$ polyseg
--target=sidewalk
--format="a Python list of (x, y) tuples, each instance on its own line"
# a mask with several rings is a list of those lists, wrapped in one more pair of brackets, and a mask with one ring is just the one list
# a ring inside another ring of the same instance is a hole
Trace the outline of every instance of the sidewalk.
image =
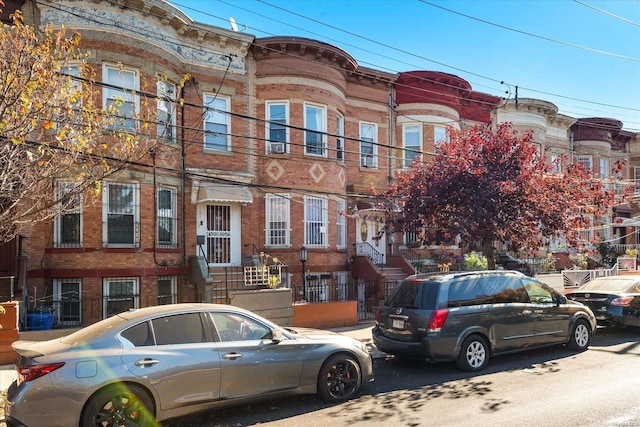
[[(330, 329), (331, 331), (350, 336), (366, 344), (369, 351), (374, 359), (377, 358), (384, 358), (386, 354), (376, 349), (372, 341), (371, 330), (375, 324), (372, 320), (368, 322), (363, 322), (353, 326), (350, 326)], [(4, 393), (15, 379), (16, 374), (15, 365), (0, 365), (0, 394)]]

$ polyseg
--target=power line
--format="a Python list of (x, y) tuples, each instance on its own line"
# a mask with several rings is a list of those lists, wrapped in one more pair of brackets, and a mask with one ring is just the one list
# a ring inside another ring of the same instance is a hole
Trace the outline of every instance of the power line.
[(610, 16), (627, 23), (640, 27), (640, 23), (635, 22), (607, 11), (603, 9), (601, 9), (578, 0), (573, 0), (574, 2), (586, 7), (590, 8), (606, 15)]
[(493, 26), (510, 31), (536, 38), (551, 42), (596, 53), (633, 61), (640, 61), (640, 58), (617, 54), (597, 49), (562, 41), (512, 28), (475, 17), (440, 6), (424, 0), (418, 0), (425, 4), (457, 15)]
[[(279, 7), (271, 5), (265, 2), (262, 3), (301, 17), (323, 25), (352, 35), (388, 48), (394, 49), (402, 53), (408, 54), (424, 60), (429, 61), (469, 74), (478, 76), (494, 81), (496, 80), (477, 74), (472, 73), (468, 71), (449, 66), (443, 63), (437, 62), (421, 56), (410, 53), (376, 41), (371, 39), (366, 38), (353, 33), (342, 30), (341, 29), (295, 13)], [(640, 109), (633, 109), (610, 104), (601, 103), (570, 97), (555, 94), (547, 92), (539, 91), (520, 86), (522, 89), (547, 95), (548, 96), (554, 96), (581, 102), (596, 104), (609, 107), (636, 111), (640, 111)], [(186, 9), (196, 11), (205, 15), (218, 19), (223, 19), (217, 16), (186, 6), (175, 4)], [(69, 13), (90, 20), (94, 20), (84, 15), (79, 15), (76, 9), (72, 12), (62, 8), (56, 7), (59, 10), (63, 10)], [(184, 45), (181, 40), (173, 39), (173, 42), (179, 45), (193, 48), (202, 49), (201, 46)], [(259, 16), (279, 22), (281, 22), (264, 15), (256, 14)], [(139, 33), (148, 37), (151, 35), (137, 31)], [(445, 86), (447, 85), (440, 82), (431, 82)], [(128, 26), (125, 30), (132, 31), (133, 29)], [(138, 11), (139, 10), (129, 7), (127, 8), (134, 11)], [(94, 21), (104, 25), (106, 24), (100, 21)], [(117, 27), (113, 22), (108, 24)], [(49, 8), (54, 6), (47, 4)], [(247, 9), (238, 8), (245, 11)], [(276, 50), (274, 50), (275, 52), (282, 53)], [(230, 4), (220, 0), (223, 3)], [(160, 19), (162, 17), (155, 15)], [(323, 65), (329, 66), (327, 63)], [(248, 11), (255, 14), (255, 12)], [(285, 23), (285, 25), (292, 25)], [(310, 31), (302, 29), (308, 32)], [(378, 56), (382, 56), (379, 53)], [(575, 115), (581, 115), (580, 113)], [(236, 7), (238, 6), (232, 5)], [(386, 57), (392, 59), (392, 58)]]

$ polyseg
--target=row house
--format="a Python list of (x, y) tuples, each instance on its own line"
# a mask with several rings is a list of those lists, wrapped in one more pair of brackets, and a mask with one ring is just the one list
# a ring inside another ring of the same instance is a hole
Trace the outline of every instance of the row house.
[[(86, 325), (123, 310), (150, 305), (192, 301), (216, 301), (217, 292), (235, 282), (240, 286), (262, 283), (248, 268), (265, 263), (277, 269), (278, 285), (304, 288), (293, 299), (322, 302), (330, 285), (410, 273), (411, 266), (399, 250), (414, 239), (411, 234), (394, 236), (380, 234), (386, 210), (398, 208), (370, 190), (385, 191), (397, 172), (407, 168), (415, 156), (434, 152), (438, 143), (446, 141), (448, 126), (458, 130), (479, 124), (507, 121), (522, 129), (534, 129), (541, 152), (550, 157), (566, 155), (604, 174), (618, 157), (630, 160), (624, 177), (634, 179), (634, 163), (640, 162), (633, 154), (639, 135), (622, 130), (622, 123), (613, 119), (572, 118), (563, 115), (549, 102), (532, 99), (509, 100), (475, 91), (467, 81), (452, 74), (430, 71), (391, 73), (360, 66), (348, 52), (318, 40), (278, 36), (262, 38), (193, 21), (180, 10), (161, 0), (83, 1), (59, 0), (43, 2), (18, 2), (27, 18), (39, 23), (81, 32), (81, 46), (102, 88), (103, 105), (122, 99), (123, 130), (137, 131), (134, 115), (143, 107), (154, 109), (157, 118), (154, 129), (156, 143), (143, 159), (102, 183), (102, 197), (94, 203), (80, 199), (77, 210), (61, 216), (51, 223), (36, 224), (15, 242), (6, 242), (0, 251), (0, 275), (19, 277), (15, 294), (26, 299), (31, 309), (53, 307), (57, 326)], [(621, 209), (615, 216), (630, 216), (631, 209)], [(339, 297), (348, 298), (346, 287)], [(610, 228), (622, 238), (624, 232)]]

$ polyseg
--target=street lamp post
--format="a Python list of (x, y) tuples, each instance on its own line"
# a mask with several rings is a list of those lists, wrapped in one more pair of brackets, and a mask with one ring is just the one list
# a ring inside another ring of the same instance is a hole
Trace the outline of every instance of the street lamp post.
[(299, 251), (299, 258), (302, 265), (303, 292), (306, 294), (306, 273), (305, 264), (308, 258), (308, 251), (306, 247), (302, 246)]

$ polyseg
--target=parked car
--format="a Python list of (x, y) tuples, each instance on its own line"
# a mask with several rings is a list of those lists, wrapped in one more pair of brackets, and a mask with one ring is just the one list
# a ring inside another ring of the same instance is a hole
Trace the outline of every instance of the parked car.
[(13, 346), (19, 357), (17, 365), (18, 379), (9, 387), (5, 401), (5, 414), (8, 426), (26, 425), (31, 426), (156, 426), (158, 421), (212, 408), (294, 393), (317, 393), (328, 402), (340, 402), (356, 396), (362, 384), (373, 379), (371, 356), (364, 344), (350, 337), (329, 332), (309, 329), (282, 328), (251, 312), (231, 306), (207, 304), (177, 304), (144, 308), (115, 315), (62, 338), (43, 342), (16, 341)]
[(501, 254), (497, 254), (495, 258), (495, 262), (496, 266), (506, 270), (512, 270), (519, 271), (527, 275), (531, 275), (531, 267), (526, 262), (519, 260), (508, 254), (503, 253)]
[(604, 325), (619, 325), (640, 327), (640, 276), (632, 275), (622, 275), (596, 278), (565, 294), (569, 299), (580, 302), (591, 308), (596, 317), (598, 323)]
[(381, 351), (402, 357), (424, 359), (435, 362), (442, 361), (456, 361), (459, 368), (468, 371), (479, 371), (486, 367), (490, 356), (556, 344), (564, 344), (576, 351), (586, 350), (596, 326), (595, 317), (589, 308), (580, 303), (569, 300), (545, 284), (519, 272), (498, 270), (488, 271), (422, 274), (408, 277), (395, 288), (377, 313), (375, 326), (372, 331), (374, 344)]

